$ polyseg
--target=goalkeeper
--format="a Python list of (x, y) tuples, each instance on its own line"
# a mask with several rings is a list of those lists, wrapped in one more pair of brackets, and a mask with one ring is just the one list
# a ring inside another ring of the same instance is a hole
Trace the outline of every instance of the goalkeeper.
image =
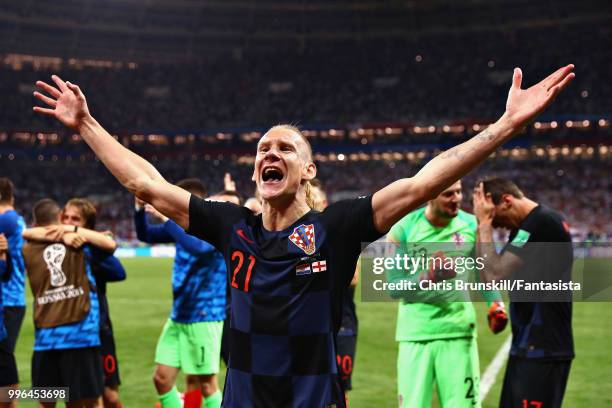
[[(398, 312), (396, 338), (399, 343), (397, 374), (399, 407), (430, 407), (434, 384), (436, 384), (441, 407), (480, 407), (479, 390), (480, 371), (476, 341), (476, 319), (473, 305), (465, 295), (452, 291), (427, 291), (408, 292), (391, 292), (392, 297), (402, 297)], [(474, 257), (475, 249), (477, 221), (473, 215), (460, 210), (462, 195), (461, 181), (457, 181), (424, 207), (410, 213), (393, 226), (388, 235), (389, 240), (397, 243), (413, 257), (427, 257), (448, 260), (451, 256)], [(440, 263), (432, 262), (428, 268), (419, 270), (411, 279), (407, 271), (391, 270), (387, 272), (388, 282), (397, 282), (406, 279), (429, 280), (433, 283), (466, 277), (466, 273), (458, 276), (459, 268), (445, 270), (440, 268)], [(488, 318), (489, 326), (494, 333), (502, 332), (507, 322), (507, 316), (499, 292), (486, 292), (482, 294), (490, 305)]]

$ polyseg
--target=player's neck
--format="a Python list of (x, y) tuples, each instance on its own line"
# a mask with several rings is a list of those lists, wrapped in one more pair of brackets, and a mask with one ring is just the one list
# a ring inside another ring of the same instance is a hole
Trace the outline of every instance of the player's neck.
[(437, 215), (435, 211), (433, 211), (431, 207), (427, 206), (425, 210), (425, 216), (429, 223), (433, 226), (437, 228), (445, 227), (446, 226), (451, 222), (450, 218)]
[(264, 228), (269, 231), (282, 231), (290, 226), (311, 210), (306, 203), (298, 200), (293, 200), (286, 205), (272, 205), (271, 203), (264, 201), (262, 208), (262, 219)]
[(0, 204), (0, 214), (2, 214), (6, 212), (14, 209), (12, 205), (8, 204)]
[(539, 205), (538, 203), (525, 197), (519, 201), (517, 206), (515, 228), (517, 228), (522, 222), (533, 210), (535, 208)]

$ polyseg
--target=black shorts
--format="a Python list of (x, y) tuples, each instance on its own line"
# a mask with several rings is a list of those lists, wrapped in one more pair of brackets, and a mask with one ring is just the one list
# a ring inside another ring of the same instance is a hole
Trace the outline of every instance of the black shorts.
[(3, 306), (4, 316), (4, 323), (8, 336), (2, 343), (6, 343), (6, 345), (11, 353), (14, 353), (15, 347), (22, 323), (24, 319), (25, 313), (25, 307), (21, 306)]
[(556, 408), (561, 406), (570, 370), (571, 361), (542, 361), (510, 356), (506, 369), (500, 403), (500, 408), (526, 407), (531, 408)]
[(19, 383), (18, 374), (16, 363), (13, 352), (9, 350), (5, 340), (0, 345), (0, 387), (2, 387)]
[(337, 338), (337, 359), (340, 383), (345, 392), (352, 389), (352, 374), (356, 350), (357, 336), (353, 335), (344, 336), (340, 335)]
[(56, 350), (34, 351), (32, 359), (32, 387), (68, 387), (70, 401), (96, 398), (102, 395), (104, 387), (102, 363), (99, 346), (87, 348)]
[(112, 330), (100, 330), (100, 337), (101, 345), (100, 349), (104, 374), (104, 385), (108, 387), (116, 387), (121, 384), (119, 372), (119, 366), (117, 357), (113, 331)]

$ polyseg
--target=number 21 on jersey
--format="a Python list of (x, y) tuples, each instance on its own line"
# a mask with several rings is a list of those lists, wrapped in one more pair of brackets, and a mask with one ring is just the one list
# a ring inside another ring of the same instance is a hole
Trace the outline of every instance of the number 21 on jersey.
[(244, 252), (239, 250), (234, 250), (231, 255), (232, 274), (231, 281), (231, 287), (248, 292), (249, 290), (249, 285), (253, 269), (257, 259), (252, 255), (245, 256)]

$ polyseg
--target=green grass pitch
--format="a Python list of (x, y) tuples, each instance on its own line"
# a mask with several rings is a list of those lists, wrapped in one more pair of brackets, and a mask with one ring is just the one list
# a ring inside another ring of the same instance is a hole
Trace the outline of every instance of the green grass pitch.
[[(140, 408), (153, 407), (156, 401), (156, 394), (151, 380), (154, 367), (154, 351), (157, 339), (171, 307), (171, 273), (172, 259), (135, 258), (122, 260), (129, 276), (126, 281), (108, 285), (108, 294), (118, 351), (122, 381), (121, 392), (124, 408)], [(397, 345), (394, 340), (395, 319), (397, 307), (395, 303), (367, 303), (358, 301), (357, 307), (360, 325), (353, 383), (354, 389), (350, 395), (351, 408), (380, 408), (397, 406), (395, 391)], [(575, 303), (574, 308), (574, 331), (577, 357), (573, 363), (564, 405), (568, 407), (595, 407), (612, 406), (612, 381), (610, 376), (612, 364), (612, 354), (609, 347), (609, 340), (612, 336), (612, 303)], [(493, 336), (486, 326), (486, 308), (484, 304), (477, 304), (479, 347), (481, 368), (483, 372), (509, 333), (509, 326), (503, 334)], [(30, 365), (33, 342), (33, 327), (30, 305), (28, 309), (18, 343), (16, 354), (22, 386), (30, 386)], [(497, 407), (503, 373), (503, 369), (484, 403), (485, 407)], [(23, 403), (19, 406), (34, 407), (34, 403)], [(31, 295), (28, 301), (31, 305)]]

